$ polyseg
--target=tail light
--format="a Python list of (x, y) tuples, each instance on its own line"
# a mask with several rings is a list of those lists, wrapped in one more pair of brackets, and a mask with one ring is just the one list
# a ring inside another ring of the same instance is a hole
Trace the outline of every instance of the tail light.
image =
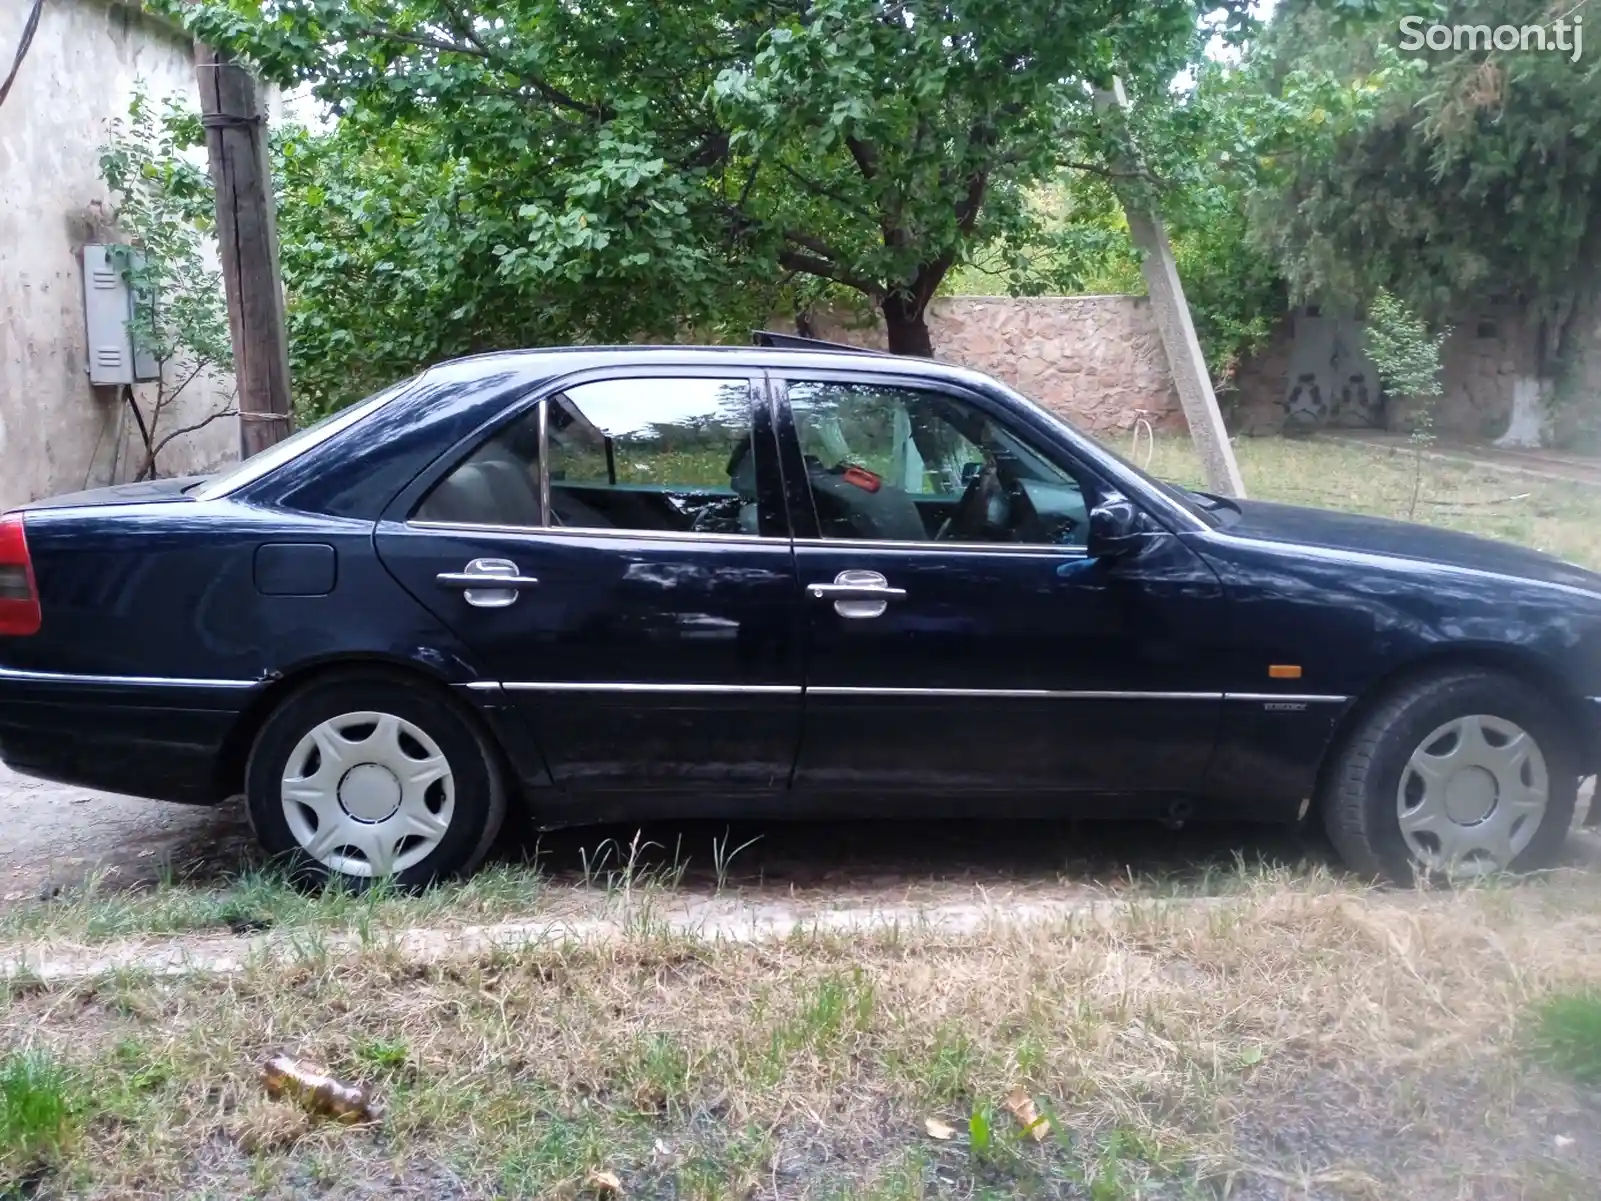
[(41, 624), (41, 609), (25, 535), (22, 513), (12, 513), (0, 517), (0, 636), (25, 636), (37, 633)]

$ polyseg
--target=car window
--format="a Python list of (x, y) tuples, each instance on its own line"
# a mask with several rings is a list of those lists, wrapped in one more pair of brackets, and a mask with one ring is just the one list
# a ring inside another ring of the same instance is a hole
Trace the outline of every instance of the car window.
[(747, 380), (636, 378), (577, 385), (545, 401), (544, 464), (540, 464), (540, 411), (536, 408), (485, 442), (436, 486), (417, 509), (415, 518), (437, 522), (541, 526), (541, 470), (548, 476), (548, 525), (567, 528), (759, 535), (758, 469)]
[(979, 408), (947, 393), (891, 386), (813, 381), (790, 381), (787, 392), (819, 527), (823, 538), (1030, 544), (1083, 548), (1087, 541), (1087, 506), (1078, 480)]
[(539, 446), (540, 410), (537, 405), (478, 447), (430, 491), (413, 514), (414, 519), (450, 524), (504, 525), (534, 527), (542, 525)]
[(582, 384), (553, 399), (549, 409), (547, 439), (552, 524), (571, 527), (756, 535), (759, 531), (757, 469), (748, 383), (743, 380), (687, 379), (631, 379)]
[(347, 408), (327, 415), (311, 425), (301, 428), (284, 439), (242, 461), (226, 471), (211, 477), (191, 489), (192, 495), (203, 501), (222, 497), (268, 474), (313, 447), (326, 441), (375, 413), (411, 386), (414, 381), (409, 379), (387, 388)]

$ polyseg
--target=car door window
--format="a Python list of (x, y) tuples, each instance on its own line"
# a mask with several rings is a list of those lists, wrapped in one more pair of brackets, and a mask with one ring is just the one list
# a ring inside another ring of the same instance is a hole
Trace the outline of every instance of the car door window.
[(820, 532), (824, 538), (933, 542), (1034, 544), (1083, 548), (1087, 541), (1087, 506), (1079, 480), (973, 404), (944, 392), (856, 383), (790, 381), (787, 393)]
[(548, 525), (574, 529), (758, 535), (762, 533), (758, 486), (759, 461), (748, 381), (695, 378), (632, 378), (575, 385), (544, 402), (544, 463), (540, 463), (540, 410), (536, 408), (501, 431), (455, 468), (423, 501), (415, 516), (421, 520), (456, 523), (540, 525), (542, 470), (548, 479)]
[(758, 535), (758, 465), (747, 381), (700, 379), (630, 379), (581, 385), (553, 398), (549, 411), (548, 444), (552, 524), (580, 528), (609, 528)]

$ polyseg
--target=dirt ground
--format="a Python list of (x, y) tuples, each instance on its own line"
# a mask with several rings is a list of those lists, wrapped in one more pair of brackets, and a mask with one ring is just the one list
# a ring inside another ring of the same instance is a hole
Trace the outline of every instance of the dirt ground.
[[(1135, 877), (1189, 876), (1230, 867), (1239, 859), (1305, 867), (1332, 861), (1321, 839), (1280, 828), (1229, 825), (1171, 830), (1149, 823), (943, 822), (920, 826), (903, 822), (726, 824), (703, 822), (665, 823), (643, 829), (599, 827), (535, 834), (510, 821), (494, 856), (502, 862), (537, 859), (554, 882), (577, 882), (603, 856), (615, 865), (635, 838), (648, 845), (645, 860), (688, 862), (681, 881), (691, 891), (727, 883), (758, 894), (831, 900), (883, 898), (936, 902), (952, 890), (1001, 889), (1012, 895), (1117, 888)], [(170, 879), (222, 883), (257, 862), (250, 828), (239, 803), (206, 809), (135, 799), (23, 777), (0, 765), (0, 905), (29, 902), (78, 887), (92, 878), (119, 891)], [(1601, 870), (1601, 837), (1578, 831), (1570, 838), (1567, 863)], [(722, 882), (715, 880), (713, 842), (739, 849)], [(1580, 796), (1585, 806), (1595, 782), (1589, 781)]]
[(193, 866), (212, 858), (218, 866), (238, 863), (251, 837), (241, 809), (193, 808), (123, 797), (21, 776), (0, 764), (0, 898), (9, 903), (33, 899), (80, 883), (95, 873), (106, 873), (121, 884), (153, 882), (171, 865)]

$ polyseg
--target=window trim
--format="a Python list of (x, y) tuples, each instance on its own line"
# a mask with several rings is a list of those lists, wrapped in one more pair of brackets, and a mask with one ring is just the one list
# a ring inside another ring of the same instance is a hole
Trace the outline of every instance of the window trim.
[[(782, 411), (782, 421), (775, 420), (774, 434), (780, 439), (780, 454), (789, 469), (799, 473), (799, 488), (786, 494), (791, 505), (800, 504), (810, 532), (793, 537), (797, 548), (889, 549), (907, 551), (1049, 555), (1078, 559), (1089, 559), (1088, 547), (1045, 543), (990, 543), (829, 538), (823, 534), (812, 491), (805, 474), (799, 435), (789, 395), (790, 385), (814, 383), (854, 385), (936, 394), (976, 408), (1048, 463), (1072, 476), (1086, 494), (1087, 510), (1093, 509), (1108, 484), (1099, 473), (1075, 458), (1068, 465), (1056, 446), (1040, 447), (1039, 438), (1020, 432), (1012, 413), (977, 392), (943, 380), (855, 370), (785, 368), (768, 372), (775, 407)], [(1094, 489), (1093, 495), (1078, 476), (1085, 473)], [(791, 514), (791, 529), (797, 526), (795, 513)]]
[(549, 466), (549, 440), (548, 435), (550, 396), (560, 394), (552, 393), (541, 397), (538, 402), (537, 431), (537, 451), (539, 458), (539, 515), (542, 528), (551, 528), (551, 486)]
[[(670, 366), (651, 364), (613, 365), (588, 369), (544, 382), (535, 392), (523, 396), (445, 451), (389, 504), (385, 519), (398, 520), (408, 528), (441, 532), (456, 531), (519, 536), (574, 536), (587, 538), (756, 543), (788, 546), (792, 543), (789, 507), (781, 504), (777, 516), (786, 528), (783, 534), (714, 533), (701, 531), (640, 530), (611, 527), (556, 526), (551, 524), (548, 419), (551, 399), (586, 384), (612, 381), (661, 379), (745, 381), (752, 434), (760, 442), (763, 435), (762, 418), (767, 417), (765, 436), (772, 445), (770, 455), (776, 463), (780, 455), (778, 437), (771, 420), (772, 396), (764, 371), (749, 364)], [(485, 443), (531, 413), (537, 413), (537, 442), (540, 459), (539, 500), (541, 525), (529, 526), (492, 523), (444, 522), (416, 518), (417, 511), (435, 487)]]
[(759, 542), (788, 547), (793, 542), (789, 537), (698, 531), (641, 530), (598, 527), (526, 526), (487, 523), (445, 522), (412, 519), (406, 522), (407, 528), (438, 531), (467, 531), (481, 534), (539, 538), (568, 537), (589, 539), (669, 541), (734, 542), (746, 544)]
[(928, 540), (923, 541), (850, 539), (833, 539), (821, 537), (793, 539), (796, 548), (822, 548), (852, 550), (882, 549), (900, 551), (1004, 554), (1031, 557), (1051, 557), (1075, 559), (1089, 558), (1088, 547), (1043, 543), (1010, 543), (1004, 542), (982, 543)]

